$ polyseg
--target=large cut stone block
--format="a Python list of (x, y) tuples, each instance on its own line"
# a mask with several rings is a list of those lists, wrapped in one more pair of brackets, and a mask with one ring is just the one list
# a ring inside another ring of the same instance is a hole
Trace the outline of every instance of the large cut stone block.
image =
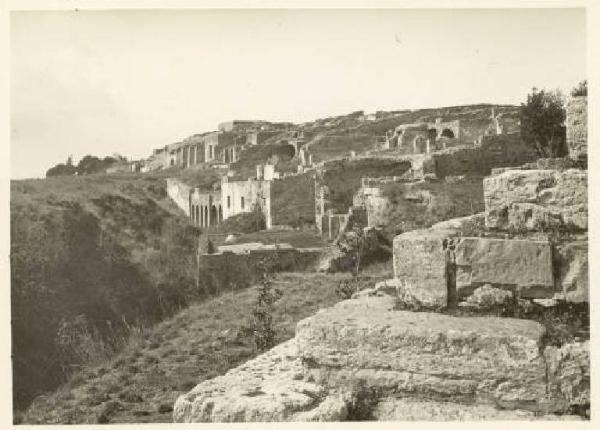
[(552, 251), (549, 242), (508, 239), (480, 238), (455, 238), (456, 289), (459, 297), (463, 297), (472, 293), (474, 289), (485, 284), (497, 287), (518, 291), (522, 297), (531, 298), (548, 298), (553, 296), (555, 292), (552, 265)]
[(416, 300), (427, 306), (441, 307), (446, 306), (448, 298), (447, 250), (445, 244), (452, 231), (440, 229), (441, 230), (419, 230), (402, 234), (395, 237), (393, 243), (393, 257), (394, 275)]
[(484, 197), (486, 216), (485, 224), (487, 228), (502, 230), (514, 230), (543, 231), (556, 228), (579, 231), (587, 229), (588, 217), (587, 194), (587, 172), (580, 170), (570, 169), (565, 171), (547, 170), (511, 170), (484, 179)]
[(298, 323), (295, 337), (299, 353), (317, 382), (333, 387), (346, 385), (354, 379), (396, 393), (465, 397), (479, 403), (493, 402), (496, 398), (511, 399), (507, 407), (546, 410), (548, 402), (545, 395), (546, 366), (539, 349), (545, 329), (538, 323), (530, 320), (492, 317), (458, 317), (437, 313), (425, 312), (393, 311), (393, 297), (363, 297), (343, 302)]

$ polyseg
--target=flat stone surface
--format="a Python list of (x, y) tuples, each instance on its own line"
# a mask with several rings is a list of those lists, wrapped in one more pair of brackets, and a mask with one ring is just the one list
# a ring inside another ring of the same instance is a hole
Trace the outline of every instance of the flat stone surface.
[(576, 231), (586, 230), (588, 221), (587, 190), (587, 172), (582, 170), (570, 169), (565, 171), (551, 170), (509, 170), (499, 174), (485, 178), (483, 183), (486, 218), (485, 223), (487, 228), (500, 230), (535, 231), (541, 231), (561, 228)]
[(520, 291), (521, 296), (525, 298), (543, 298), (552, 297), (555, 292), (552, 261), (552, 252), (550, 244), (546, 242), (525, 240), (485, 238), (477, 237), (473, 238), (455, 238), (456, 289), (459, 297), (468, 296), (476, 287), (486, 284), (497, 287)]
[[(374, 296), (345, 301), (298, 323), (296, 337), (302, 358), (320, 383), (335, 386), (362, 375), (362, 379), (379, 386), (412, 392), (418, 387), (428, 392), (439, 393), (468, 394), (487, 401), (495, 396), (500, 383), (508, 380), (515, 384), (505, 390), (518, 399), (524, 384), (528, 387), (527, 396), (533, 391), (542, 399), (545, 389), (545, 365), (539, 353), (539, 345), (545, 329), (536, 322), (517, 319), (489, 317), (456, 317), (443, 314), (427, 312), (393, 311), (394, 298), (387, 296)], [(527, 405), (534, 408), (538, 405)]]

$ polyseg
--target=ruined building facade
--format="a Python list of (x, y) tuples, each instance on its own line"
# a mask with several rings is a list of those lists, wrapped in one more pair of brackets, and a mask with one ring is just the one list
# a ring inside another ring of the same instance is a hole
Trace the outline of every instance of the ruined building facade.
[(492, 107), (489, 118), (457, 119), (443, 122), (442, 118), (437, 118), (435, 122), (422, 122), (400, 125), (386, 133), (384, 145), (384, 149), (393, 149), (406, 154), (423, 154), (463, 144), (480, 144), (484, 137), (497, 135), (518, 133), (520, 129), (519, 121), (515, 118), (507, 117), (496, 113)]

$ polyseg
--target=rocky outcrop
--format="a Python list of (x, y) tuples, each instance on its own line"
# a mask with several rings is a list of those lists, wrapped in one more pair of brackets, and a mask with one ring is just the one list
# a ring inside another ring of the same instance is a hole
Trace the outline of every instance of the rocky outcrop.
[(587, 229), (587, 173), (581, 170), (572, 169), (564, 171), (548, 170), (510, 170), (484, 179), (484, 196), (486, 215), (485, 223), (487, 228), (496, 230), (541, 231), (556, 229), (575, 231), (582, 231)]
[[(458, 317), (445, 314), (394, 310), (395, 300), (380, 289), (377, 296), (366, 295), (342, 302), (298, 323), (295, 338), (219, 377), (203, 382), (177, 400), (173, 415), (175, 422), (285, 421), (340, 421), (356, 418), (359, 412), (371, 419), (391, 420), (530, 419), (546, 414), (563, 413), (576, 406), (589, 404), (589, 343), (543, 348), (544, 328), (537, 322), (509, 318), (487, 317)], [(558, 418), (551, 414), (544, 419)]]

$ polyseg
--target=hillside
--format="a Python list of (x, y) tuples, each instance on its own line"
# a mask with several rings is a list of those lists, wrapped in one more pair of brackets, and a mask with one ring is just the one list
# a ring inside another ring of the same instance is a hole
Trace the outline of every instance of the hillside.
[(480, 104), (473, 105), (457, 106), (423, 109), (393, 113), (380, 112), (381, 118), (371, 121), (361, 121), (358, 117), (348, 116), (333, 122), (330, 127), (323, 127), (321, 119), (303, 126), (308, 130), (313, 131), (318, 130), (321, 134), (313, 144), (309, 142), (310, 152), (313, 156), (313, 161), (317, 162), (335, 159), (342, 157), (348, 157), (351, 151), (358, 153), (376, 149), (379, 145), (378, 139), (385, 135), (386, 131), (390, 130), (402, 124), (408, 124), (418, 122), (433, 122), (440, 117), (442, 121), (459, 120), (471, 121), (490, 118), (491, 108), (495, 109), (496, 114), (501, 114), (506, 117), (518, 117), (519, 106), (503, 105)]
[[(240, 291), (233, 291), (191, 306), (149, 330), (140, 331), (118, 356), (94, 366), (86, 366), (55, 392), (37, 399), (27, 412), (19, 418), (24, 423), (110, 423), (171, 422), (173, 403), (178, 396), (202, 381), (217, 376), (257, 355), (250, 339), (236, 335), (250, 316), (250, 310), (256, 296), (255, 287)], [(283, 291), (283, 297), (275, 304), (274, 325), (277, 330), (277, 344), (294, 336), (297, 321), (341, 300), (335, 293), (335, 285), (349, 276), (345, 274), (328, 275), (324, 274), (282, 273), (275, 276), (275, 285)], [(378, 268), (377, 275), (364, 274), (361, 280), (361, 288), (368, 287), (390, 275), (391, 268), (385, 269)]]
[(194, 271), (197, 230), (191, 226), (166, 195), (164, 180), (140, 175), (91, 175), (11, 182), (11, 286), (13, 377), (15, 409), (25, 408), (35, 396), (55, 388), (82, 363), (108, 357), (119, 349), (132, 330), (158, 322), (196, 297)]

